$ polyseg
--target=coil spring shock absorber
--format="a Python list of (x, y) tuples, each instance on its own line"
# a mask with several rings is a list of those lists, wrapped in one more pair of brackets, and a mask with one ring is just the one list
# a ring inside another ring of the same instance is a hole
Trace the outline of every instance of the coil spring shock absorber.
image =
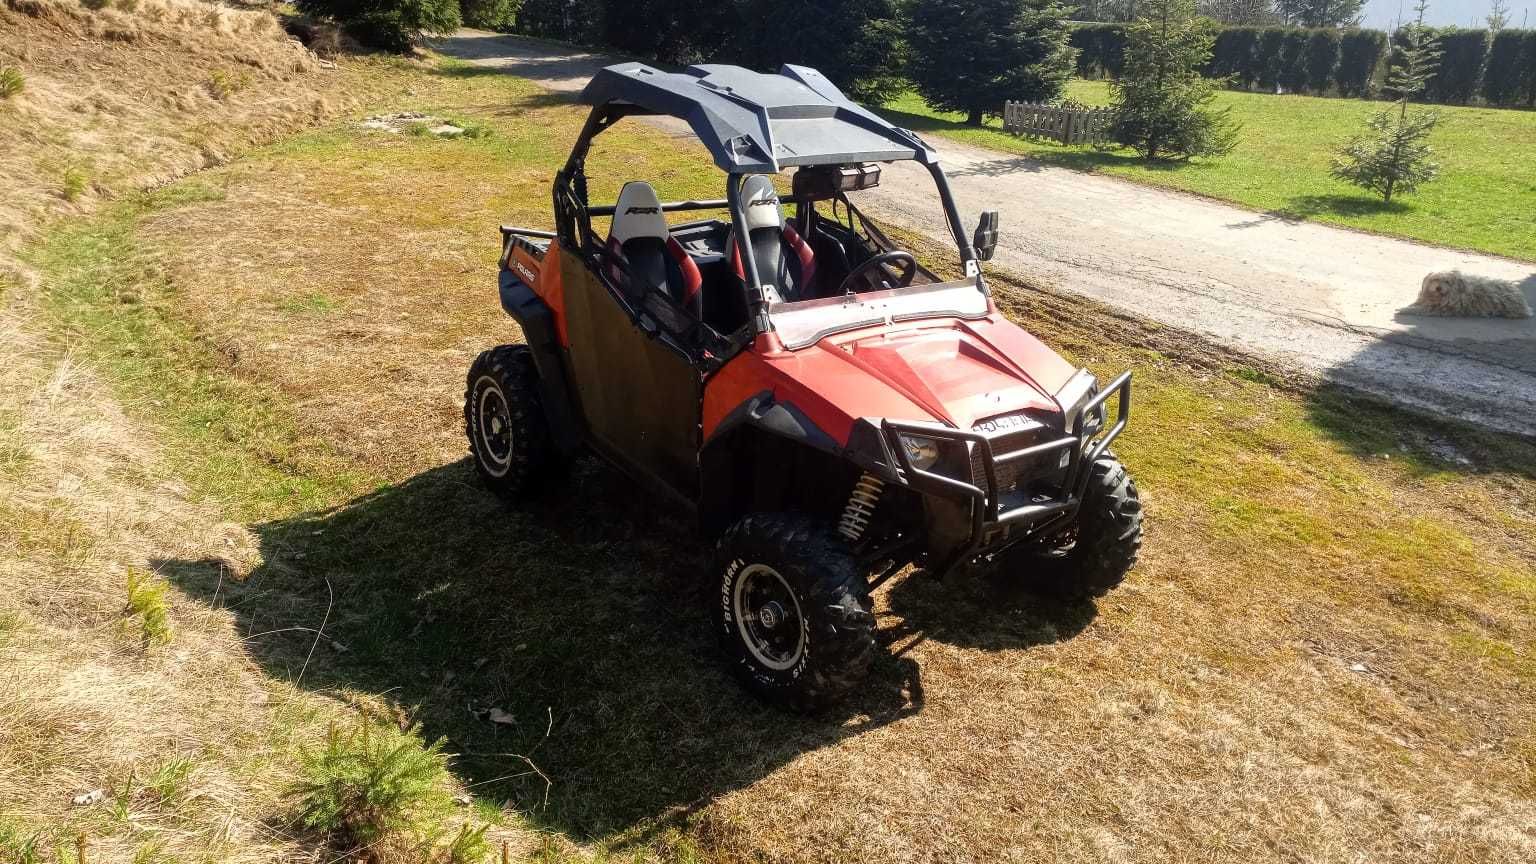
[(838, 532), (851, 543), (862, 538), (878, 502), (885, 482), (866, 471), (854, 486), (839, 522)]

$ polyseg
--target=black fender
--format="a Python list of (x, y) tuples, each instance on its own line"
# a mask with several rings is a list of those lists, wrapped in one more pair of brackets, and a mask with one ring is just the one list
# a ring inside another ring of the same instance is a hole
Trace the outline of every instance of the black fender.
[(546, 420), (555, 443), (564, 454), (570, 455), (580, 448), (584, 440), (584, 428), (570, 389), (552, 311), (544, 301), (511, 268), (503, 267), (499, 274), (499, 298), (504, 311), (518, 322), (530, 347), (539, 379), (540, 395)]
[[(766, 389), (745, 399), (716, 426), (700, 451), (700, 526), (706, 536), (716, 536), (748, 512), (794, 510), (835, 521), (855, 481), (866, 471), (891, 480), (897, 476), (881, 455), (878, 430), (865, 421), (859, 421), (847, 447), (842, 445), (793, 404), (778, 400)], [(870, 434), (859, 435), (858, 425), (870, 426)]]

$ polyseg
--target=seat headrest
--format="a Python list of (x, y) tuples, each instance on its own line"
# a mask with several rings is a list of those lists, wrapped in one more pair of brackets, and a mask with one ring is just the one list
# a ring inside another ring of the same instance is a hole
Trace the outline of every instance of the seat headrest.
[(651, 185), (642, 181), (632, 181), (625, 184), (618, 197), (610, 230), (610, 238), (622, 244), (636, 238), (655, 238), (665, 240), (668, 236), (668, 228), (657, 194)]
[(747, 227), (750, 232), (763, 228), (782, 228), (784, 223), (778, 195), (769, 176), (760, 174), (747, 177), (742, 186), (742, 199), (745, 206)]

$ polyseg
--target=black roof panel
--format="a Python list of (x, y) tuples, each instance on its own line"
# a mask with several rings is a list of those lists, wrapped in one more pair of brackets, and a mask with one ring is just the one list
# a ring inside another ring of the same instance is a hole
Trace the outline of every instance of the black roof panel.
[(640, 113), (671, 115), (685, 120), (709, 150), (719, 168), (732, 173), (776, 173), (787, 167), (811, 164), (842, 164), (872, 161), (915, 160), (928, 165), (938, 160), (933, 150), (912, 133), (892, 125), (846, 98), (829, 80), (810, 67), (786, 65), (776, 74), (765, 74), (729, 65), (696, 65), (680, 73), (669, 73), (632, 61), (602, 68), (583, 90), (581, 101), (596, 106), (616, 103), (634, 106)]

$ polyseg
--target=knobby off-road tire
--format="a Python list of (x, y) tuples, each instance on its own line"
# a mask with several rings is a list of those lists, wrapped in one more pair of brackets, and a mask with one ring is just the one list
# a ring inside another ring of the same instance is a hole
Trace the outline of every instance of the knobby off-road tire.
[(466, 433), (477, 472), (491, 490), (501, 498), (511, 502), (534, 490), (557, 470), (561, 460), (551, 439), (538, 395), (538, 378), (530, 348), (525, 345), (504, 345), (482, 352), (476, 359), (468, 372), (464, 411)]
[(719, 590), (714, 600), (716, 629), (728, 664), (747, 689), (769, 702), (796, 711), (809, 712), (842, 699), (864, 681), (875, 655), (874, 624), (866, 578), (846, 543), (830, 526), (797, 514), (753, 514), (737, 522), (719, 541), (715, 558)]
[(1065, 599), (1082, 599), (1101, 596), (1120, 584), (1137, 560), (1142, 541), (1142, 509), (1135, 483), (1121, 463), (1110, 454), (1093, 462), (1078, 519), (1075, 542), (1068, 550), (1037, 559), (1038, 584), (1043, 593)]

